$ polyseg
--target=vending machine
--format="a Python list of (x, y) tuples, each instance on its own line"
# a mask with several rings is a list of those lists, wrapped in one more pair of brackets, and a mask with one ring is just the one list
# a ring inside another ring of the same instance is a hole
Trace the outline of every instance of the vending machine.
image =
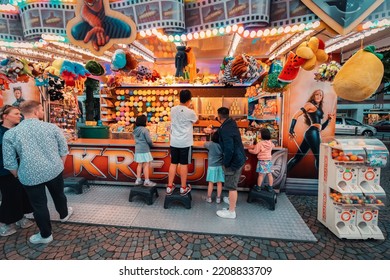
[(338, 238), (355, 239), (385, 239), (378, 225), (379, 210), (385, 205), (386, 194), (380, 184), (380, 169), (386, 166), (389, 157), (389, 153), (386, 147), (380, 140), (372, 138), (333, 138), (321, 143), (320, 152), (319, 175), (318, 202), (318, 220), (332, 231)]

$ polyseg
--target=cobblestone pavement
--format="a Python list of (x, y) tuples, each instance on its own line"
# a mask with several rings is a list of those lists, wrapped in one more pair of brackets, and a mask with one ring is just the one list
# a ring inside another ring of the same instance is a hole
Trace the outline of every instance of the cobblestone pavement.
[(381, 182), (387, 193), (387, 203), (385, 208), (380, 211), (379, 218), (380, 226), (385, 236), (385, 240), (340, 240), (317, 220), (317, 196), (290, 196), (288, 197), (318, 240), (318, 242), (311, 243), (270, 240), (232, 236), (222, 236), (172, 232), (170, 231), (127, 228), (107, 226), (96, 226), (75, 224), (69, 223), (65, 224), (53, 222), (53, 232), (55, 240), (48, 245), (33, 245), (27, 242), (29, 236), (36, 232), (36, 227), (20, 230), (12, 236), (0, 238), (0, 259), (18, 260), (25, 259), (43, 260), (48, 259), (134, 259), (138, 260), (145, 259), (149, 260), (162, 259), (217, 259), (222, 260), (289, 259), (296, 259), (300, 260), (313, 259), (327, 260), (332, 259), (339, 260), (343, 259), (358, 260), (362, 259), (375, 260), (390, 260), (390, 242), (389, 238), (390, 228), (390, 165), (382, 171)]

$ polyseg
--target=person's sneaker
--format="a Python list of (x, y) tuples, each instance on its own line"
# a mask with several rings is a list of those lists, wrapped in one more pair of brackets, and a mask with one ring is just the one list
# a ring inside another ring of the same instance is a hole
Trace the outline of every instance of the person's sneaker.
[(35, 224), (34, 223), (28, 219), (24, 217), (23, 218), (15, 223), (16, 225), (17, 226), (23, 229), (25, 229), (30, 227)]
[(73, 209), (72, 207), (68, 207), (68, 215), (64, 218), (59, 220), (64, 223), (65, 222), (67, 222), (73, 213)]
[(223, 201), (227, 204), (229, 205), (230, 204), (229, 197), (223, 197)]
[(174, 192), (175, 187), (174, 183), (172, 186), (167, 186), (166, 191), (166, 195), (172, 195), (173, 191)]
[(269, 192), (273, 192), (274, 190), (272, 186), (266, 185), (265, 187), (264, 185), (264, 189)]
[(156, 186), (156, 183), (149, 180), (147, 181), (145, 181), (144, 186), (148, 187), (152, 187)]
[(231, 219), (235, 219), (236, 217), (236, 211), (232, 212), (227, 209), (222, 209), (224, 210), (219, 210), (216, 212), (217, 216), (221, 217), (222, 218)]
[(29, 239), (30, 243), (35, 244), (47, 244), (53, 241), (53, 237), (51, 234), (49, 237), (45, 238), (43, 238), (39, 231), (39, 233), (32, 235)]
[(24, 217), (28, 219), (34, 219), (33, 213), (27, 213), (29, 214), (25, 214)]
[(182, 188), (181, 186), (180, 191), (180, 195), (183, 196), (187, 195), (191, 190), (192, 189), (190, 184), (187, 184), (186, 188)]
[(208, 196), (204, 197), (204, 200), (209, 203), (212, 203), (212, 198), (210, 197), (206, 197)]
[(135, 184), (136, 185), (142, 185), (143, 183), (142, 179), (136, 179)]
[(219, 204), (221, 203), (221, 198), (219, 197), (216, 198), (216, 203)]
[(16, 233), (16, 229), (12, 226), (14, 225), (5, 225), (4, 223), (4, 225), (0, 227), (0, 236), (4, 237), (9, 236), (15, 233)]
[(255, 191), (260, 192), (262, 191), (262, 188), (260, 186), (256, 185), (255, 184), (254, 189)]

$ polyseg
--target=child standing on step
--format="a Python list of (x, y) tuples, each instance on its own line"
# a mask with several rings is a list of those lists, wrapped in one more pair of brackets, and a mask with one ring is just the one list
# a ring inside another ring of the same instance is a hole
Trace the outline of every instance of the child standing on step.
[(273, 182), (272, 169), (271, 171), (272, 165), (272, 160), (271, 162), (272, 157), (271, 153), (273, 148), (275, 147), (271, 140), (270, 142), (271, 136), (270, 132), (266, 127), (260, 130), (261, 136), (261, 140), (254, 146), (250, 149), (248, 151), (253, 154), (257, 154), (258, 162), (256, 171), (258, 172), (257, 186), (255, 186), (255, 191), (261, 191), (261, 186), (265, 175), (267, 175), (269, 185), (265, 186), (265, 190), (269, 191), (273, 191)]
[(222, 167), (223, 163), (223, 155), (222, 150), (219, 144), (219, 136), (218, 132), (214, 132), (211, 137), (211, 141), (206, 142), (204, 145), (205, 148), (208, 149), (208, 164), (207, 175), (206, 179), (208, 182), (208, 191), (206, 201), (210, 203), (212, 202), (212, 195), (214, 184), (215, 182), (217, 185), (217, 192), (216, 203), (221, 203), (222, 184), (224, 181), (224, 172)]
[(137, 178), (135, 182), (136, 185), (142, 185), (142, 181), (141, 176), (143, 171), (145, 177), (145, 181), (143, 185), (149, 187), (153, 187), (157, 184), (149, 180), (149, 174), (150, 162), (154, 160), (150, 152), (150, 148), (153, 144), (150, 135), (149, 130), (146, 128), (147, 118), (145, 115), (141, 115), (136, 118), (136, 124), (135, 122), (136, 127), (133, 132), (134, 137), (135, 141), (135, 156), (134, 160), (138, 163), (137, 170)]

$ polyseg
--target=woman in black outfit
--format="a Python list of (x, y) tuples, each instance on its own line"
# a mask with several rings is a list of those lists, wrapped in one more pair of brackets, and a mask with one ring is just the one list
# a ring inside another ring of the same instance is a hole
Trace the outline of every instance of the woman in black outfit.
[(288, 171), (292, 169), (307, 153), (311, 149), (315, 157), (315, 165), (318, 171), (319, 154), (320, 144), (321, 143), (320, 132), (326, 128), (330, 121), (333, 117), (333, 114), (328, 114), (327, 120), (321, 124), (322, 119), (324, 114), (322, 108), (323, 104), (323, 100), (324, 94), (322, 90), (316, 89), (312, 94), (305, 105), (297, 111), (294, 115), (290, 126), (289, 133), (290, 137), (295, 138), (296, 136), (294, 130), (297, 120), (300, 116), (304, 115), (305, 122), (309, 127), (304, 134), (304, 138), (298, 149), (298, 150), (294, 157), (289, 160), (287, 166)]
[(33, 212), (32, 208), (29, 201), (26, 193), (18, 179), (13, 176), (8, 170), (4, 169), (3, 163), (2, 142), (4, 133), (9, 129), (17, 125), (21, 119), (19, 108), (8, 105), (6, 105), (0, 109), (0, 183), (0, 189), (2, 197), (2, 201), (0, 207), (0, 236), (8, 236), (17, 232), (13, 224), (15, 223), (17, 227), (23, 228), (27, 228), (33, 225), (34, 223), (24, 217), (24, 214)]

